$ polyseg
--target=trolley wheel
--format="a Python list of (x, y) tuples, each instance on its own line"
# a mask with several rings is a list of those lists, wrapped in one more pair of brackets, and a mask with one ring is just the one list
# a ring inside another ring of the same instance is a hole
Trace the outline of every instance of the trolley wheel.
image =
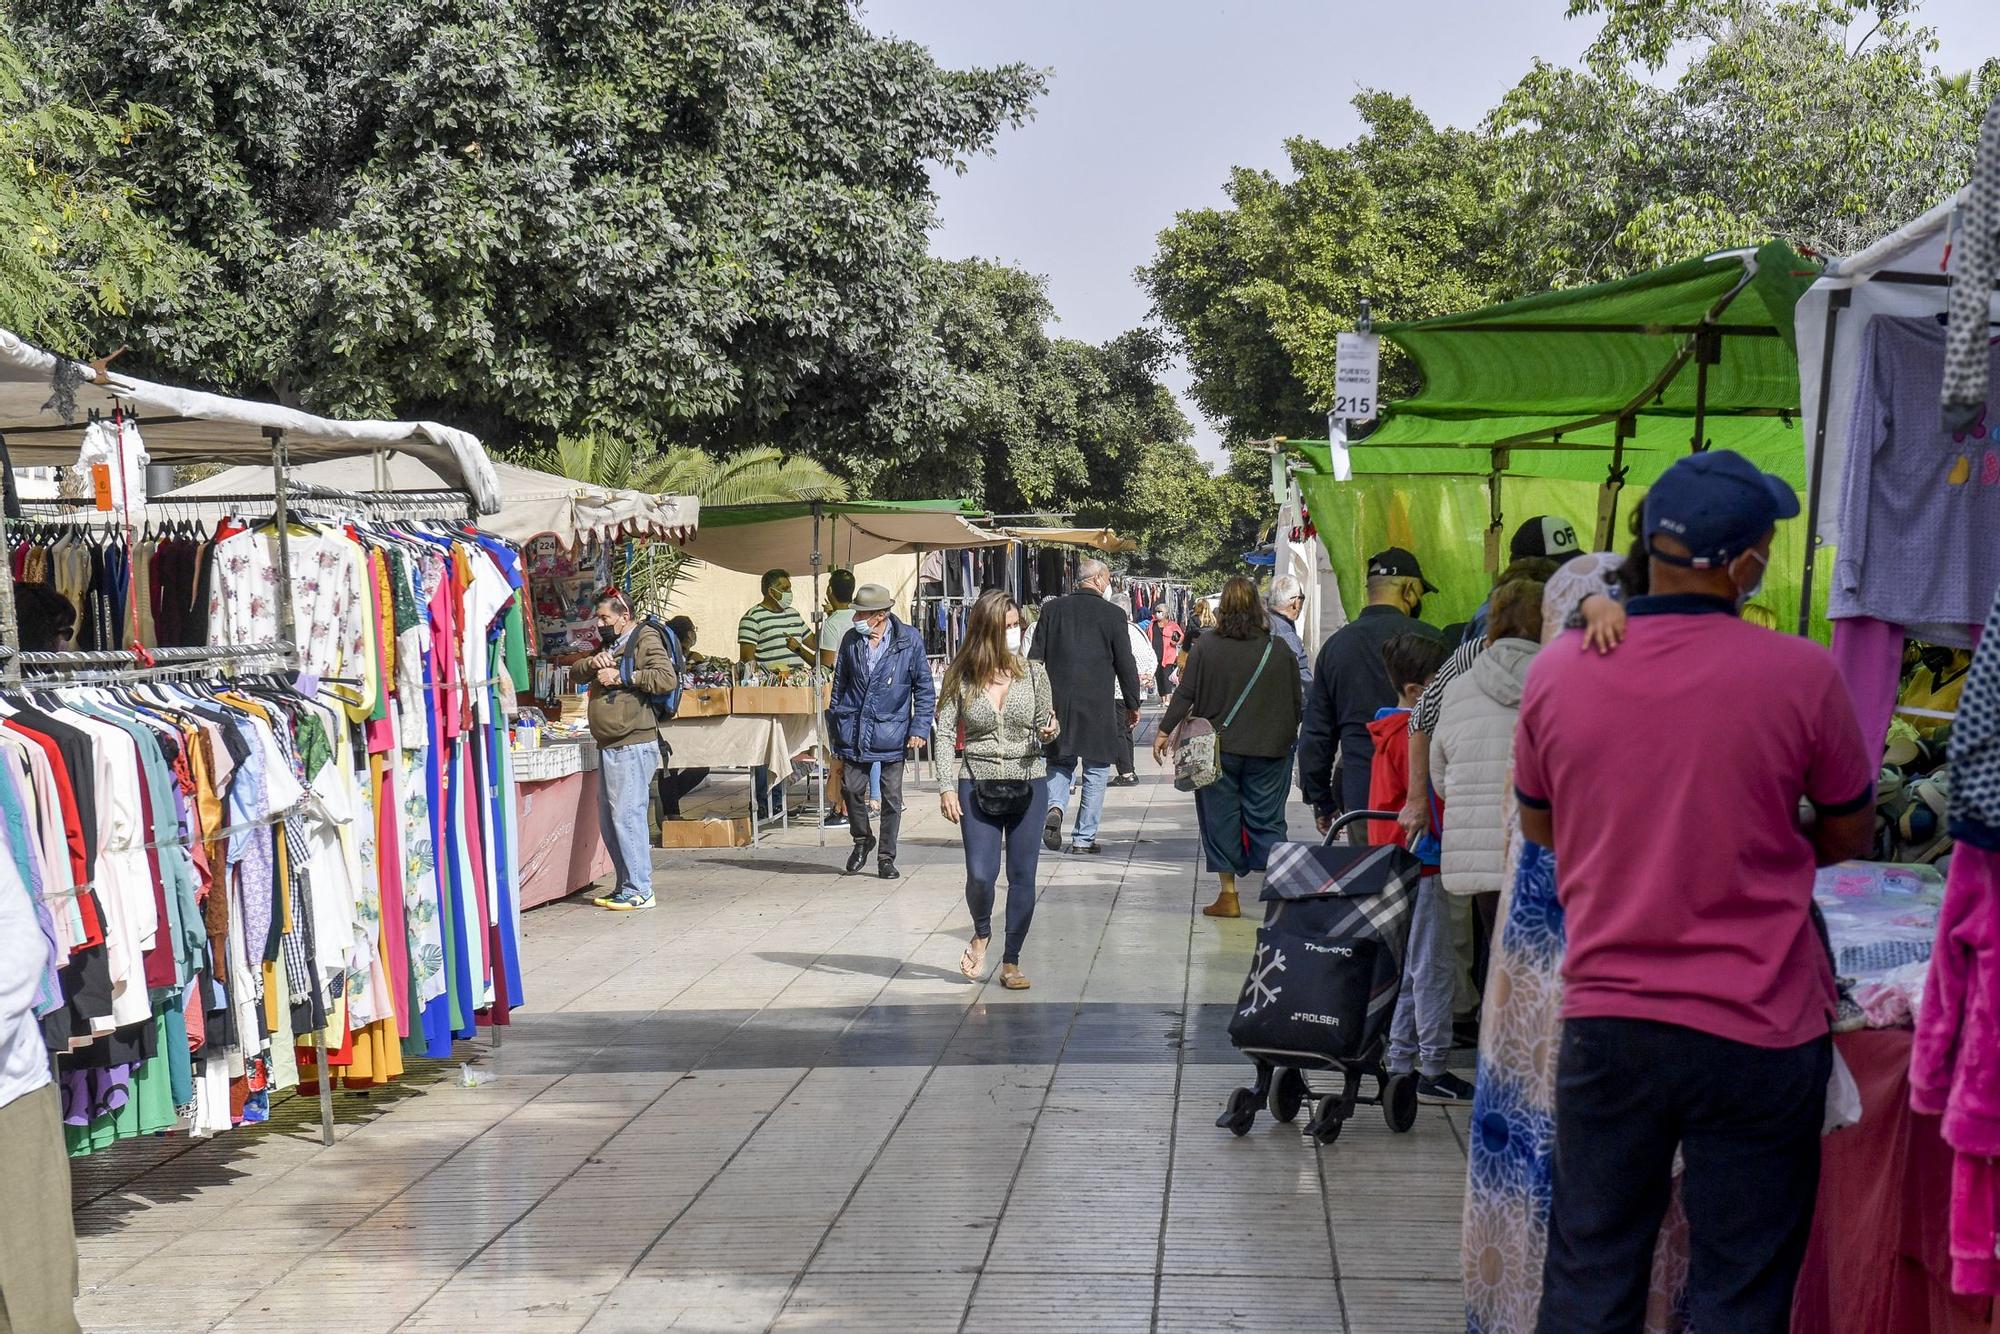
[(1306, 1126), (1306, 1131), (1317, 1143), (1324, 1145), (1334, 1143), (1339, 1137), (1344, 1125), (1344, 1118), (1340, 1114), (1342, 1107), (1335, 1099), (1328, 1098), (1321, 1101), (1318, 1111)]
[(1380, 1093), (1385, 1119), (1391, 1130), (1397, 1133), (1407, 1133), (1413, 1128), (1418, 1114), (1417, 1077), (1414, 1071), (1386, 1077)]
[(1240, 1137), (1246, 1135), (1253, 1125), (1256, 1114), (1255, 1094), (1249, 1089), (1239, 1087), (1232, 1092), (1223, 1112), (1216, 1120), (1217, 1127), (1227, 1129), (1234, 1135)]
[(1294, 1121), (1306, 1099), (1308, 1088), (1305, 1078), (1296, 1068), (1287, 1068), (1279, 1072), (1276, 1083), (1270, 1096), (1269, 1108), (1274, 1118), (1281, 1123), (1290, 1123)]

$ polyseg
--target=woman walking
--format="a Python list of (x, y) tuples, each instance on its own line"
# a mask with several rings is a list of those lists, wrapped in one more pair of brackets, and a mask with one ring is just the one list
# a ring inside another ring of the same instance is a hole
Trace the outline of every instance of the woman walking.
[[(1018, 966), (1033, 914), (1047, 787), (1043, 746), (1059, 732), (1048, 675), (1041, 663), (1029, 663), (1020, 655), (1021, 617), (1019, 606), (1004, 591), (984, 592), (973, 605), (958, 654), (947, 667), (939, 695), (933, 751), (934, 774), (940, 786), (941, 814), (960, 828), (967, 869), (966, 899), (973, 921), (973, 937), (961, 957), (960, 970), (968, 979), (981, 977), (992, 931), (991, 917), (1004, 855), (1008, 886), (1000, 983), (1009, 990), (1027, 990), (1030, 984)], [(953, 763), (949, 739), (962, 732), (963, 759)]]
[(1201, 838), (1208, 870), (1220, 876), (1217, 900), (1201, 910), (1207, 917), (1239, 917), (1237, 882), (1246, 873), (1263, 871), (1271, 848), (1286, 838), (1285, 803), (1303, 701), (1296, 657), (1269, 633), (1267, 616), (1253, 583), (1240, 576), (1230, 579), (1221, 594), (1213, 629), (1203, 634), (1186, 657), (1179, 684), (1163, 716), (1153, 750), (1157, 763), (1166, 764), (1175, 731), (1190, 716), (1209, 722), (1217, 733), (1220, 772), (1214, 782), (1195, 791)]

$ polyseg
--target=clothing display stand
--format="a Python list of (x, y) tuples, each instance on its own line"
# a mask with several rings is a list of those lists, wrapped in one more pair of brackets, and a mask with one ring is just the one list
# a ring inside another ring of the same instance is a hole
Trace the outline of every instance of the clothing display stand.
[[(196, 673), (208, 675), (219, 669), (248, 670), (253, 664), (290, 673), (298, 671), (299, 659), (290, 597), (277, 598), (278, 640), (251, 644), (205, 647), (166, 647), (149, 650), (22, 651), (10, 577), (0, 581), (0, 682), (7, 686), (144, 680)], [(474, 504), (469, 493), (446, 488), (401, 492), (350, 493), (324, 487), (287, 483), (288, 452), (283, 429), (266, 428), (273, 455), (273, 487), (270, 495), (230, 495), (150, 502), (161, 509), (223, 507), (237, 514), (269, 505), (275, 530), (274, 555), (279, 588), (291, 588), (289, 528), (293, 513), (327, 511), (362, 513), (378, 519), (467, 519)], [(314, 1053), (321, 1143), (329, 1147), (336, 1143), (333, 1073), (323, 1032), (314, 1032), (306, 1043)], [(94, 501), (66, 499), (29, 504), (81, 509)], [(491, 1049), (497, 1074), (502, 1025), (493, 1024)], [(11, 548), (6, 517), (0, 512), (0, 551)], [(121, 523), (128, 529), (133, 521), (128, 510)]]

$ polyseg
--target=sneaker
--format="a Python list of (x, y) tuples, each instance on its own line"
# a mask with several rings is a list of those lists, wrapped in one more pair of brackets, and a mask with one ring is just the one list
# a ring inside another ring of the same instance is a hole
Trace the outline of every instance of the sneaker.
[(846, 826), (850, 823), (848, 815), (844, 812), (835, 810), (827, 810), (824, 815), (822, 821), (823, 826), (827, 827)]
[(1045, 848), (1052, 852), (1060, 851), (1062, 846), (1062, 836), (1061, 829), (1063, 812), (1059, 809), (1050, 809), (1045, 820), (1043, 839)]
[(1135, 773), (1118, 774), (1111, 781), (1109, 786), (1118, 787), (1128, 787), (1137, 786), (1139, 781)]
[(630, 911), (651, 909), (656, 906), (655, 896), (649, 892), (634, 892), (627, 890), (622, 890), (606, 898), (598, 900), (599, 904), (609, 910), (616, 911)]
[(1098, 855), (1102, 850), (1096, 842), (1086, 843), (1071, 842), (1067, 850), (1070, 855)]
[(1417, 1086), (1417, 1095), (1420, 1103), (1432, 1105), (1470, 1105), (1474, 1098), (1474, 1085), (1449, 1071), (1434, 1077), (1420, 1077)]

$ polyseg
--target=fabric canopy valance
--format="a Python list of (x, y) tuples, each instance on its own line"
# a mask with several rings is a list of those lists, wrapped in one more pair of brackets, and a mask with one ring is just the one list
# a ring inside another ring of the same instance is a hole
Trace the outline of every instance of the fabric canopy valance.
[[(482, 528), (519, 543), (550, 532), (570, 548), (585, 542), (637, 538), (684, 541), (698, 530), (699, 504), (695, 497), (654, 495), (632, 490), (602, 487), (501, 461), (490, 463), (500, 488), (501, 505), (481, 520)], [(303, 465), (288, 470), (291, 481), (355, 492), (383, 489), (414, 492), (449, 484), (432, 466), (400, 453), (386, 460), (386, 478), (377, 474), (373, 458), (364, 455)], [(208, 496), (270, 494), (272, 481), (270, 469), (243, 465), (156, 497), (163, 501), (199, 501)]]
[(867, 560), (925, 549), (959, 549), (1004, 545), (1006, 539), (970, 524), (961, 501), (823, 501), (711, 507), (703, 512), (701, 531), (684, 546), (689, 556), (739, 572), (757, 573), (777, 567), (802, 576), (817, 566), (820, 570), (855, 566)]
[[(90, 367), (59, 358), (0, 329), (0, 429), (16, 466), (59, 466), (75, 463), (82, 432), (92, 411), (107, 415), (120, 407), (135, 416), (147, 450), (156, 463), (209, 462), (259, 464), (268, 471), (274, 453), (269, 432), (282, 431), (291, 463), (308, 463), (385, 449), (423, 461), (447, 486), (468, 492), (480, 514), (492, 514), (500, 505), (500, 487), (491, 462), (476, 436), (439, 423), (331, 419), (279, 405), (164, 385), (111, 371), (97, 384)], [(73, 411), (66, 421), (57, 404), (64, 391), (73, 396)]]

